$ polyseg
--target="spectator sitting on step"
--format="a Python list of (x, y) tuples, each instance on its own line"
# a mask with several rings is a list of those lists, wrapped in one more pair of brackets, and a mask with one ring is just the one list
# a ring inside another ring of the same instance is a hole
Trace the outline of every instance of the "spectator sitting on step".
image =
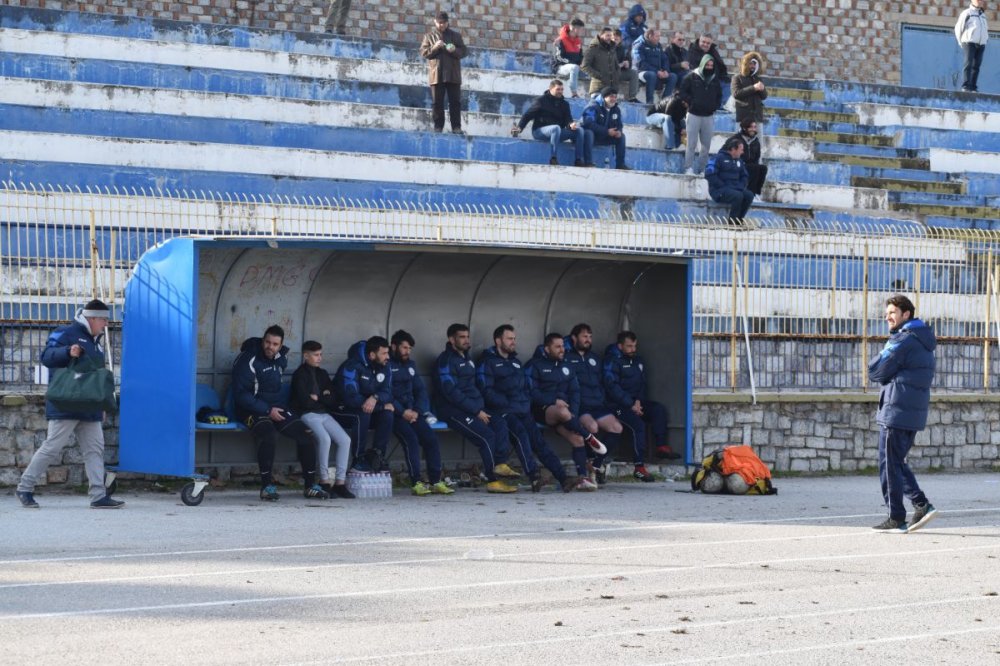
[(744, 144), (743, 159), (748, 171), (748, 180), (747, 189), (754, 193), (758, 198), (761, 194), (762, 188), (767, 176), (768, 167), (760, 162), (761, 158), (761, 144), (758, 134), (758, 122), (751, 117), (746, 117), (740, 124), (740, 131), (732, 137), (740, 140)]
[(678, 81), (678, 76), (670, 71), (670, 59), (660, 43), (660, 30), (651, 27), (633, 46), (633, 58), (639, 79), (645, 85), (646, 97), (646, 104), (653, 104), (655, 93), (659, 90), (662, 97), (670, 97)]
[(730, 204), (729, 219), (731, 223), (742, 223), (754, 198), (754, 193), (747, 189), (748, 179), (748, 171), (742, 159), (744, 144), (741, 138), (729, 137), (719, 152), (710, 160), (705, 171), (705, 177), (708, 182), (710, 195), (715, 202)]
[[(677, 124), (683, 116), (683, 109), (681, 104), (674, 96), (663, 96), (647, 108), (646, 124), (662, 131), (664, 138), (664, 149), (670, 151), (680, 146), (680, 131)], [(676, 114), (672, 116), (670, 112), (677, 109), (681, 111), (679, 118)], [(672, 104), (675, 109), (669, 109)]]
[(593, 166), (590, 151), (591, 147), (586, 139), (586, 132), (573, 118), (569, 104), (564, 97), (564, 85), (561, 80), (555, 79), (550, 82), (548, 90), (536, 99), (511, 130), (512, 136), (518, 136), (528, 124), (532, 122), (532, 135), (535, 140), (550, 142), (550, 164), (558, 166), (557, 150), (560, 143), (567, 140), (574, 142), (575, 152), (574, 166)]
[(721, 99), (718, 108), (722, 108), (722, 104), (727, 100), (730, 94), (730, 81), (727, 68), (711, 35), (707, 33), (702, 33), (697, 40), (691, 43), (688, 49), (688, 58), (689, 68), (693, 69), (700, 66), (705, 55), (710, 55), (714, 62), (714, 71), (719, 80), (721, 88)]
[(461, 60), (467, 53), (466, 47), (460, 34), (449, 27), (449, 18), (447, 13), (442, 11), (436, 15), (433, 28), (423, 38), (420, 49), (420, 55), (428, 61), (429, 77), (432, 99), (432, 118), (435, 132), (442, 132), (444, 125), (444, 97), (448, 97), (449, 117), (453, 134), (464, 135), (461, 120)]
[(685, 175), (692, 175), (703, 170), (709, 159), (711, 142), (714, 131), (714, 115), (719, 106), (722, 95), (719, 78), (714, 70), (715, 60), (707, 54), (702, 57), (700, 65), (683, 79), (678, 89), (678, 101), (687, 108), (687, 144), (685, 156)]
[(619, 72), (619, 87), (623, 87), (627, 84), (628, 95), (626, 101), (631, 102), (638, 102), (637, 97), (639, 80), (638, 73), (633, 67), (633, 61), (630, 47), (626, 47), (621, 41), (621, 34), (616, 32), (612, 34), (616, 47), (615, 51), (618, 62)]
[(621, 37), (624, 48), (631, 50), (632, 44), (645, 34), (646, 30), (646, 22), (647, 16), (646, 12), (641, 4), (635, 4), (630, 9), (627, 17), (621, 24), (618, 33)]
[(625, 163), (626, 140), (623, 131), (623, 124), (620, 109), (617, 104), (617, 90), (611, 86), (602, 90), (599, 97), (593, 101), (584, 109), (582, 121), (583, 127), (588, 134), (585, 140), (591, 145), (609, 145), (614, 146), (615, 154), (615, 169), (629, 170)]
[(584, 21), (578, 17), (574, 17), (570, 23), (562, 26), (558, 36), (554, 42), (553, 73), (560, 77), (567, 77), (572, 98), (578, 98), (580, 68), (583, 59), (582, 42), (582, 33), (585, 26)]
[(672, 34), (669, 46), (665, 49), (670, 63), (669, 70), (677, 76), (678, 82), (683, 79), (690, 70), (690, 65), (688, 61), (688, 52), (686, 35), (681, 31), (676, 31)]
[(748, 118), (756, 121), (758, 136), (762, 129), (765, 121), (764, 108), (764, 102), (768, 95), (765, 85), (760, 79), (760, 75), (763, 71), (764, 60), (759, 52), (751, 51), (743, 56), (740, 63), (740, 72), (732, 77), (732, 95), (734, 99), (736, 122), (742, 126), (743, 121)]
[(605, 26), (584, 51), (581, 70), (591, 78), (588, 95), (592, 95), (609, 86), (617, 88), (621, 71), (617, 54), (617, 47), (613, 36), (615, 31), (611, 27)]

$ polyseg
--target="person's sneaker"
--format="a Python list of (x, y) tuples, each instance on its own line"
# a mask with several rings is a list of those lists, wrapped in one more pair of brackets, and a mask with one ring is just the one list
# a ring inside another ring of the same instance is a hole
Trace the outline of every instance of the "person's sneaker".
[(899, 521), (889, 518), (888, 517), (885, 521), (873, 527), (872, 529), (878, 531), (902, 533), (907, 533), (908, 524), (904, 521)]
[(646, 469), (644, 465), (636, 465), (634, 469), (633, 476), (636, 479), (643, 482), (655, 482), (655, 477)]
[(693, 169), (694, 168), (688, 168), (684, 171), (684, 175), (689, 176), (693, 176), (697, 175)]
[(549, 161), (550, 166), (551, 165), (559, 165), (559, 162), (556, 156), (552, 156)]
[(931, 503), (928, 502), (920, 506), (915, 506), (911, 522), (909, 524), (907, 531), (912, 532), (920, 529), (936, 517), (937, 511)]
[(592, 462), (588, 460), (586, 468), (587, 470), (587, 476), (596, 486), (596, 470)]
[(328, 495), (332, 497), (334, 493), (333, 486), (328, 482), (322, 482), (318, 484), (320, 488), (324, 490)]
[(373, 471), (371, 465), (366, 462), (362, 460), (357, 460), (353, 465), (350, 470), (363, 473), (368, 473)]
[(605, 445), (592, 434), (591, 434), (583, 441), (598, 455), (604, 455), (607, 453), (607, 449)]
[(423, 496), (430, 495), (432, 491), (429, 485), (421, 481), (418, 481), (411, 486), (411, 491), (413, 495), (419, 496)]
[(497, 480), (486, 483), (486, 488), (489, 493), (513, 493), (517, 492), (517, 487), (509, 484), (501, 480)]
[(345, 484), (334, 484), (330, 493), (331, 497), (335, 496), (344, 499), (355, 499), (356, 495), (349, 490)]
[(432, 130), (436, 133), (442, 133), (443, 131), (443, 127), (441, 128), (436, 127)]
[(607, 479), (606, 466), (594, 466), (594, 472), (593, 479), (599, 487), (607, 485)]
[(581, 492), (592, 492), (598, 490), (598, 486), (586, 476), (577, 478), (575, 489)]
[(574, 167), (581, 167), (585, 166), (585, 163), (581, 160), (575, 160), (574, 163)]
[(451, 132), (453, 135), (462, 136), (466, 136), (466, 132), (463, 129), (459, 128), (453, 128)]
[(530, 476), (530, 487), (532, 492), (535, 493), (540, 492), (543, 487), (544, 487), (545, 483), (540, 473), (536, 471), (536, 473)]
[(259, 495), (261, 500), (266, 501), (278, 501), (280, 497), (278, 493), (275, 485), (271, 484), (261, 488)]
[(34, 498), (32, 492), (28, 492), (16, 491), (16, 496), (23, 508), (39, 508), (40, 506)]
[(655, 448), (656, 455), (660, 458), (663, 459), (675, 460), (680, 458), (682, 456), (678, 453), (673, 451), (670, 446), (666, 445), (662, 445)]
[(503, 478), (507, 478), (514, 479), (518, 478), (522, 475), (505, 463), (502, 463), (495, 466), (493, 471), (496, 476)]
[(577, 483), (577, 479), (573, 477), (568, 477), (561, 482), (561, 486), (564, 493), (568, 493), (574, 491), (576, 488)]
[(322, 488), (319, 484), (314, 484), (311, 486), (304, 489), (303, 494), (305, 498), (314, 499), (329, 499), (330, 497), (329, 493)]
[(624, 164), (620, 166), (616, 166), (617, 171), (618, 170), (630, 171), (633, 169), (632, 168)]
[(455, 490), (449, 486), (443, 481), (439, 481), (429, 487), (431, 492), (435, 494), (447, 495), (454, 494)]
[(96, 509), (118, 509), (125, 505), (124, 501), (116, 500), (107, 495), (100, 499), (90, 503), (90, 507)]
[(585, 162), (583, 166), (587, 168), (593, 168), (596, 166), (595, 163), (591, 162)]

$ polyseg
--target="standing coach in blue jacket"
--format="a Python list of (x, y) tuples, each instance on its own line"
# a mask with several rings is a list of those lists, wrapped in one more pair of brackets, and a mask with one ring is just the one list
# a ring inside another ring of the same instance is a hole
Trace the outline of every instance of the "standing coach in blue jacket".
[[(905, 296), (896, 294), (886, 301), (885, 316), (890, 335), (881, 353), (869, 363), (869, 378), (881, 384), (878, 410), (876, 420), (880, 428), (878, 460), (882, 494), (890, 516), (873, 529), (900, 532), (914, 531), (922, 527), (936, 515), (936, 510), (921, 490), (906, 460), (917, 432), (925, 428), (935, 367), (934, 351), (937, 341), (931, 328), (915, 316), (914, 304)], [(903, 496), (910, 498), (914, 508), (913, 520), (907, 525)]]
[(501, 476), (512, 478), (520, 475), (504, 464), (510, 454), (509, 431), (503, 418), (495, 418), (485, 410), (485, 402), (476, 381), (476, 365), (467, 355), (471, 346), (469, 328), (465, 324), (454, 323), (447, 328), (448, 344), (437, 360), (434, 382), (439, 407), (438, 412), (450, 427), (472, 441), (479, 449), (483, 463), (483, 472), (488, 480), (487, 491), (494, 493), (512, 493), (517, 491), (516, 486), (510, 485), (497, 478)]
[(632, 431), (635, 450), (635, 460), (642, 460), (645, 455), (647, 424), (652, 432), (655, 450), (660, 458), (677, 459), (681, 456), (674, 452), (667, 442), (668, 415), (665, 406), (647, 398), (647, 385), (643, 360), (637, 353), (637, 337), (634, 332), (625, 330), (619, 333), (616, 342), (607, 347), (604, 359), (604, 382), (609, 400), (616, 408), (616, 415), (622, 423)]
[[(384, 337), (374, 336), (358, 342), (349, 347), (347, 358), (338, 368), (335, 375), (334, 384), (339, 404), (335, 415), (351, 423), (356, 451), (354, 468), (360, 471), (379, 472), (387, 454), (389, 441), (393, 427), (394, 407), (390, 373), (387, 366), (389, 355), (389, 343)], [(373, 453), (366, 454), (365, 443), (369, 429), (374, 429)]]

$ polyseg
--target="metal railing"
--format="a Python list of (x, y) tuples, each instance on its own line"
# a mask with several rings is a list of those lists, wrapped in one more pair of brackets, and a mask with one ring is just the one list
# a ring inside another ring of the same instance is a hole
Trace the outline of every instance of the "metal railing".
[(633, 215), (611, 220), (581, 211), (453, 206), (382, 201), (216, 194), (209, 192), (60, 188), (0, 182), (0, 347), (0, 387), (31, 386), (35, 378), (31, 366), (51, 324), (69, 319), (81, 302), (98, 295), (118, 307), (130, 271), (145, 250), (170, 237), (355, 240), (427, 244), (456, 244), (695, 256), (693, 302), (695, 340), (694, 381), (695, 389), (745, 391), (751, 387), (751, 363), (757, 390), (865, 390), (867, 362), (886, 334), (881, 315), (885, 296), (896, 291), (911, 295), (920, 316), (934, 326), (940, 341), (938, 385), (957, 390), (997, 390), (1000, 365), (997, 350), (1000, 233), (981, 230), (936, 229), (902, 221), (895, 225), (804, 222), (796, 219), (730, 225), (726, 219)]

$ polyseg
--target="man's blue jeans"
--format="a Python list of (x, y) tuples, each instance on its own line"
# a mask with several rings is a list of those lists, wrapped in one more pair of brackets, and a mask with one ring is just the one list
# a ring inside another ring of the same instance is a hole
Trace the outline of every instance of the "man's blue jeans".
[(654, 100), (654, 96), (656, 89), (660, 88), (664, 89), (660, 96), (666, 97), (672, 94), (677, 83), (677, 75), (673, 73), (669, 73), (667, 77), (662, 79), (658, 77), (656, 71), (644, 71), (639, 73), (639, 79), (644, 83), (646, 92), (646, 104), (652, 104)]
[(593, 145), (609, 145), (614, 146), (616, 160), (615, 169), (622, 169), (625, 165), (625, 160), (626, 140), (623, 132), (618, 138), (614, 138), (609, 135), (599, 139), (595, 137), (593, 131), (587, 129), (586, 134), (586, 153), (591, 154)]
[(539, 141), (548, 141), (551, 145), (551, 157), (555, 157), (559, 144), (565, 141), (573, 141), (575, 150), (575, 160), (582, 162), (590, 162), (590, 152), (587, 148), (583, 129), (579, 125), (575, 131), (555, 125), (549, 125), (541, 128), (533, 127), (532, 132), (533, 138)]

